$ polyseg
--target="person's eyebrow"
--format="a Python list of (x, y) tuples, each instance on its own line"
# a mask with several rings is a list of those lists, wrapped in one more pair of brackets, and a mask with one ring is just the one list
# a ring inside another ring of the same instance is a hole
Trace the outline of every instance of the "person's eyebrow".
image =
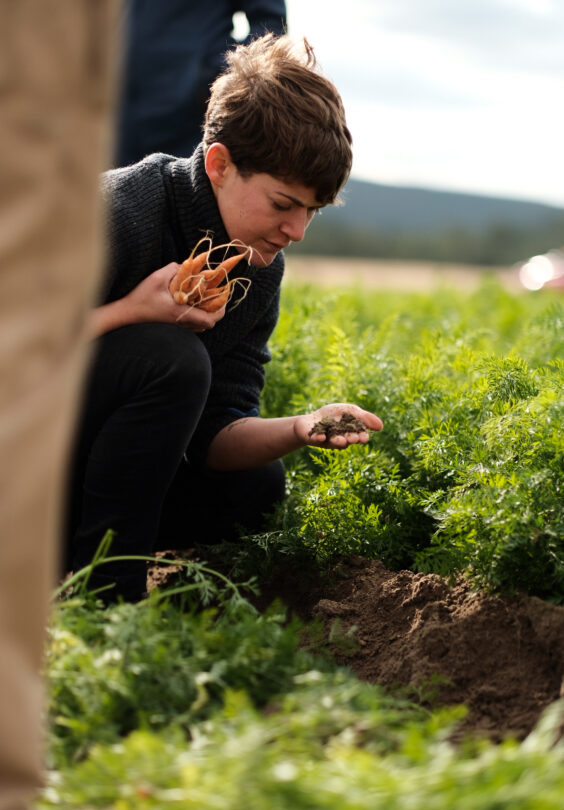
[(319, 208), (323, 207), (320, 203), (316, 203), (312, 205), (308, 205), (298, 198), (293, 197), (293, 196), (281, 191), (276, 192), (290, 201), (296, 205), (308, 209), (315, 208)]

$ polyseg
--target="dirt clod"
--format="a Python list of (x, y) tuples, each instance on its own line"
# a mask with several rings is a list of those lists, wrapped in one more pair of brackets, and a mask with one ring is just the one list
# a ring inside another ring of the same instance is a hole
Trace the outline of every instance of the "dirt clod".
[(325, 434), (327, 439), (329, 439), (336, 435), (343, 435), (347, 433), (356, 433), (365, 432), (368, 430), (365, 424), (349, 412), (344, 412), (339, 420), (333, 417), (325, 417), (317, 422), (312, 428), (309, 433), (310, 436), (316, 434)]

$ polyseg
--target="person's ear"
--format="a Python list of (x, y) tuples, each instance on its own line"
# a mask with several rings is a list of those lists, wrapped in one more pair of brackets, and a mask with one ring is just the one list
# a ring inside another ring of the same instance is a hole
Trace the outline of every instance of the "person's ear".
[(205, 156), (205, 170), (213, 186), (222, 187), (226, 177), (234, 165), (232, 162), (229, 150), (222, 143), (214, 142), (209, 146)]

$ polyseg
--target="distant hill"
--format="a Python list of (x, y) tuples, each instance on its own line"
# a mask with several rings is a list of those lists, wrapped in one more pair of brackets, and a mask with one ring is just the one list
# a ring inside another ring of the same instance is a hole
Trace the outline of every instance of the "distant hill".
[(492, 223), (518, 224), (527, 227), (540, 224), (558, 216), (564, 216), (564, 209), (531, 202), (461, 193), (385, 185), (352, 179), (347, 184), (341, 195), (345, 205), (324, 210), (323, 216), (335, 221), (340, 220), (360, 226), (398, 230), (440, 230), (446, 227), (459, 227), (471, 230), (488, 228)]
[(344, 205), (327, 207), (311, 225), (305, 241), (289, 249), (297, 253), (327, 253), (335, 255), (358, 255), (399, 258), (416, 258), (496, 264), (511, 263), (534, 253), (564, 244), (564, 209), (539, 203), (462, 193), (386, 185), (350, 179), (341, 195)]

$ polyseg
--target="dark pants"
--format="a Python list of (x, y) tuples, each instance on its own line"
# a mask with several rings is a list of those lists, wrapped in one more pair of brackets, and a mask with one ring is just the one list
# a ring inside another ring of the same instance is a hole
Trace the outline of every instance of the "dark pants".
[[(66, 570), (76, 570), (89, 563), (108, 528), (116, 532), (110, 555), (151, 554), (158, 549), (188, 548), (194, 544), (236, 539), (239, 524), (252, 532), (261, 530), (264, 515), (284, 496), (284, 468), (279, 460), (260, 469), (220, 473), (191, 465), (183, 456), (202, 414), (210, 386), (211, 368), (207, 351), (197, 336), (173, 324), (137, 324), (116, 329), (100, 338), (86, 389), (82, 419), (78, 427), (69, 493), (66, 559)], [(111, 594), (134, 600), (143, 594), (145, 587), (145, 563), (129, 561), (99, 565), (89, 583), (94, 588), (115, 581)]]

